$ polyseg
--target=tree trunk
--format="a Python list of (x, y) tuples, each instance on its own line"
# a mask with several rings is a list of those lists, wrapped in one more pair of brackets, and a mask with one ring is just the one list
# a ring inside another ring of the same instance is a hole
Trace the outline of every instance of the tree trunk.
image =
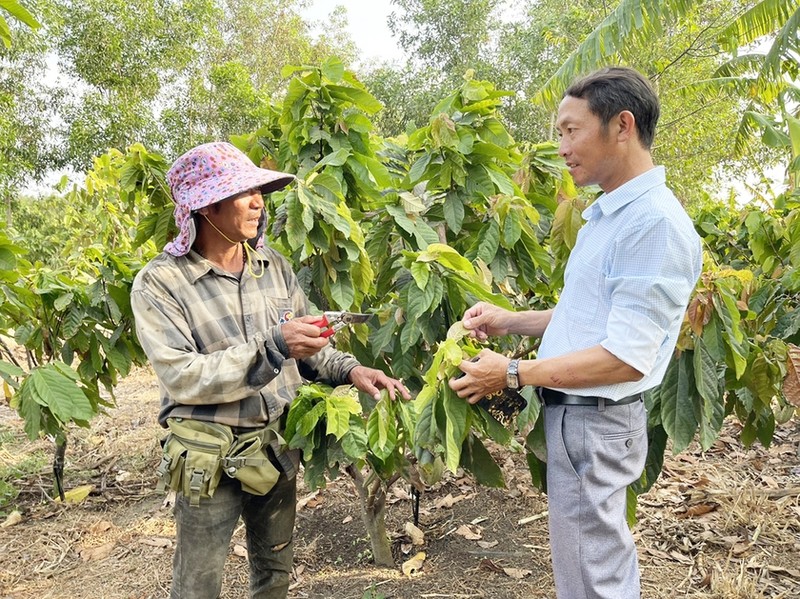
[(396, 565), (393, 557), (385, 523), (386, 491), (381, 480), (374, 475), (371, 480), (366, 480), (358, 469), (351, 465), (347, 467), (347, 471), (353, 480), (359, 495), (359, 502), (361, 509), (362, 519), (370, 539), (374, 563), (379, 566), (392, 568)]

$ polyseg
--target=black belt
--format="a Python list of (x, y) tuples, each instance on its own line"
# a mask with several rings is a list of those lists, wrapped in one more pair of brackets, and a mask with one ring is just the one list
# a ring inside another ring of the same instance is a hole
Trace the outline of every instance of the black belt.
[(581, 396), (568, 394), (548, 388), (540, 387), (539, 394), (543, 402), (547, 405), (556, 405), (589, 406), (603, 408), (606, 406), (621, 405), (627, 405), (642, 400), (643, 394), (639, 393), (616, 400), (616, 401), (601, 397), (593, 396)]

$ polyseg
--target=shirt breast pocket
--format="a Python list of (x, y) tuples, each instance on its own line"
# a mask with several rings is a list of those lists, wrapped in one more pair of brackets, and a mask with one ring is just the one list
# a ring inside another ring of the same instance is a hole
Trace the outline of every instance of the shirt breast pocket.
[(264, 296), (265, 307), (268, 314), (268, 320), (275, 324), (285, 324), (297, 316), (291, 297), (269, 294)]
[[(598, 333), (603, 338), (605, 330), (605, 305), (608, 301), (606, 297), (606, 277), (604, 273), (591, 263), (581, 263), (571, 273), (561, 297), (567, 298), (571, 307), (569, 320), (570, 324), (568, 332), (571, 341), (581, 346), (588, 341), (596, 342)], [(587, 340), (587, 335), (592, 338)]]

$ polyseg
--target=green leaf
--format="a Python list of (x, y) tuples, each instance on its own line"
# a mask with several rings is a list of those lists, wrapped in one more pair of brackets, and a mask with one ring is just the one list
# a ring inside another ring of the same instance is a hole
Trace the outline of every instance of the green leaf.
[(694, 387), (691, 358), (687, 353), (683, 353), (677, 360), (673, 360), (669, 365), (660, 389), (661, 411), (662, 422), (665, 430), (673, 442), (673, 452), (677, 454), (686, 449), (692, 440), (698, 425), (692, 394)]
[(455, 234), (460, 233), (465, 215), (464, 205), (457, 193), (448, 193), (445, 198), (443, 205), (444, 215), (449, 229)]
[(22, 22), (32, 29), (37, 30), (42, 26), (31, 13), (18, 2), (15, 0), (0, 0), (0, 9), (4, 10), (14, 17)]
[(469, 434), (465, 440), (462, 447), (460, 464), (463, 468), (472, 473), (476, 480), (480, 485), (497, 488), (505, 488), (505, 483), (501, 469), (491, 456), (479, 438), (473, 434)]
[(723, 338), (730, 351), (728, 355), (732, 358), (736, 379), (740, 379), (747, 369), (747, 350), (745, 346), (746, 342), (740, 325), (741, 319), (738, 308), (734, 299), (722, 290), (719, 296), (724, 302), (714, 302), (714, 307), (722, 322), (727, 335)]
[(322, 401), (318, 402), (300, 418), (296, 430), (300, 436), (308, 436), (317, 426), (320, 419), (327, 413), (326, 402)]
[(715, 401), (719, 402), (722, 401), (719, 382), (716, 369), (716, 364), (714, 360), (701, 339), (695, 339), (695, 349), (692, 355), (694, 364), (693, 366), (695, 381), (695, 385), (700, 395), (706, 402)]
[(416, 283), (417, 287), (421, 290), (425, 289), (431, 273), (430, 267), (427, 263), (416, 261), (410, 265), (410, 271)]
[(416, 320), (409, 319), (404, 324), (400, 334), (400, 339), (401, 351), (408, 354), (408, 351), (419, 339), (421, 331)]
[(499, 224), (493, 218), (483, 226), (478, 235), (478, 247), (477, 256), (487, 264), (491, 263), (495, 256), (499, 247), (500, 239), (500, 235)]
[(350, 414), (361, 414), (361, 406), (357, 400), (350, 395), (340, 394), (336, 394), (327, 396), (325, 401), (327, 422), (327, 434), (332, 435), (339, 441), (350, 429)]
[(313, 167), (312, 171), (320, 171), (325, 165), (337, 166), (341, 166), (345, 164), (351, 153), (347, 148), (340, 148), (339, 149), (325, 156)]
[(454, 249), (447, 245), (440, 243), (433, 243), (428, 246), (426, 250), (420, 253), (417, 260), (421, 262), (427, 262), (434, 261), (453, 271), (470, 275), (474, 275), (475, 271), (471, 263)]
[(407, 314), (407, 318), (411, 321), (415, 321), (423, 315), (427, 311), (430, 306), (431, 297), (415, 285), (409, 285), (407, 288), (408, 297)]
[(285, 199), (286, 213), (287, 217), (285, 230), (290, 248), (294, 250), (300, 248), (306, 241), (308, 230), (305, 225), (304, 220), (304, 214), (305, 208), (299, 200), (296, 192), (293, 191), (288, 193)]
[(451, 472), (456, 472), (460, 462), (461, 448), (467, 432), (467, 421), (468, 405), (466, 401), (455, 394), (447, 384), (441, 384), (440, 390), (444, 412), (446, 417), (445, 436), (445, 464)]
[(328, 85), (326, 88), (332, 97), (342, 100), (351, 102), (357, 107), (370, 114), (374, 114), (383, 108), (383, 105), (367, 91), (358, 89), (353, 87), (349, 87), (337, 85)]
[(484, 165), (484, 168), (492, 181), (500, 192), (505, 195), (512, 196), (514, 195), (514, 188), (513, 183), (509, 177), (509, 176), (502, 172), (500, 172), (494, 167), (490, 165)]
[(311, 397), (305, 393), (306, 387), (301, 387), (298, 391), (298, 397), (290, 404), (284, 434), (285, 439), (290, 445), (294, 439), (300, 421), (306, 415), (313, 405), (313, 401)]
[(343, 63), (337, 57), (331, 57), (324, 63), (322, 65), (321, 69), (323, 76), (333, 83), (339, 82), (343, 77), (345, 68)]
[(20, 377), (24, 375), (24, 371), (17, 366), (11, 363), (1, 360), (0, 361), (0, 376), (11, 384), (14, 380), (9, 377)]
[(388, 396), (384, 395), (382, 399), (378, 401), (375, 407), (370, 414), (367, 421), (367, 435), (369, 442), (369, 446), (373, 453), (381, 460), (386, 460), (392, 453), (395, 449), (397, 444), (397, 423), (392, 403)]
[(398, 325), (394, 317), (390, 317), (385, 324), (378, 329), (372, 332), (369, 337), (369, 347), (372, 352), (373, 358), (377, 358), (384, 349), (391, 344), (393, 337)]
[(515, 245), (520, 238), (522, 227), (519, 212), (511, 208), (504, 219), (503, 242), (504, 247), (511, 248)]
[(348, 310), (352, 308), (355, 298), (355, 292), (348, 272), (339, 272), (336, 281), (330, 281), (330, 292), (331, 298), (338, 308), (344, 310)]
[(645, 468), (639, 480), (631, 486), (638, 495), (647, 492), (657, 480), (661, 473), (663, 468), (664, 457), (668, 440), (668, 435), (662, 426), (658, 425), (653, 428), (648, 430), (648, 451), (646, 461)]
[(96, 414), (84, 392), (80, 389), (77, 382), (78, 378), (74, 371), (65, 364), (53, 363), (37, 367), (30, 372), (23, 385), (27, 387), (31, 398), (38, 404), (48, 409), (60, 422), (65, 424), (75, 420), (91, 420)]
[(412, 184), (416, 183), (424, 174), (432, 158), (433, 154), (425, 152), (413, 164), (409, 172), (409, 179)]

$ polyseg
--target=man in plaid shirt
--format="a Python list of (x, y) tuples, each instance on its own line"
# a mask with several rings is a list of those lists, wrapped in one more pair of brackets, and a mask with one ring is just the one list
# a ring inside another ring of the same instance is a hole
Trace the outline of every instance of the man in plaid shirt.
[[(179, 235), (136, 276), (131, 295), (138, 336), (157, 376), (162, 398), (159, 421), (165, 428), (171, 418), (225, 424), (235, 436), (279, 423), (305, 379), (334, 385), (350, 383), (378, 399), (381, 388), (410, 399), (404, 384), (375, 369), (362, 367), (354, 357), (334, 349), (314, 322), (320, 318), (309, 314), (309, 303), (285, 257), (262, 244), (266, 218), (262, 194), (280, 189), (293, 180), (291, 175), (259, 168), (230, 143), (211, 143), (196, 147), (179, 158), (166, 175), (174, 201)], [(251, 575), (250, 597), (277, 599), (286, 597), (290, 580), (298, 456), (272, 442), (268, 456), (281, 474), (275, 486), (262, 497), (243, 491), (238, 480), (222, 475), (212, 497), (203, 497), (197, 507), (189, 505), (189, 499), (179, 490), (174, 510), (177, 527), (177, 540), (173, 566), (172, 598), (211, 599), (220, 595), (223, 569), (231, 537), (240, 515), (246, 526)]]

